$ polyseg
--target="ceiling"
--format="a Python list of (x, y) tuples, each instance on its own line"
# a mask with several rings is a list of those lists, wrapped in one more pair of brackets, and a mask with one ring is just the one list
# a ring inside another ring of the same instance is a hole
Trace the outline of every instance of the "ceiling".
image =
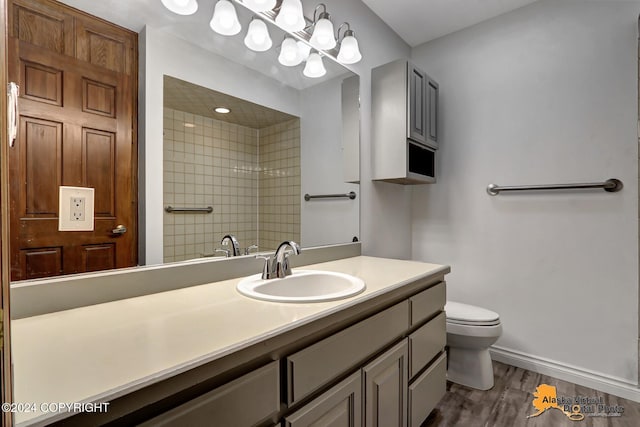
[(361, 0), (410, 45), (414, 47), (426, 42), (508, 12), (537, 1), (538, 0)]
[[(164, 76), (164, 89), (163, 96), (165, 108), (169, 108), (244, 126), (260, 129), (296, 118), (294, 116), (256, 104), (175, 78), (168, 76)], [(216, 107), (228, 107), (231, 111), (227, 114), (222, 114), (212, 111)]]

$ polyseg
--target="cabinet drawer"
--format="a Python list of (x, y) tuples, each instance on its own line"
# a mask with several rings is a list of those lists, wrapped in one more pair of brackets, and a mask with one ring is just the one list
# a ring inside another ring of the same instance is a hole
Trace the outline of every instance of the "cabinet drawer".
[(345, 329), (336, 334), (287, 357), (287, 400), (289, 404), (299, 400), (339, 375), (358, 367), (361, 362), (400, 336), (408, 328), (409, 316), (409, 304), (406, 300), (384, 311)]
[(411, 314), (411, 326), (415, 325), (431, 317), (439, 311), (443, 310), (446, 300), (446, 289), (445, 282), (441, 282), (436, 285), (429, 288), (409, 298)]
[(300, 409), (289, 416), (285, 417), (285, 427), (329, 426), (336, 427), (357, 427), (361, 426), (362, 409), (362, 384), (360, 371), (358, 371)]
[(446, 392), (446, 355), (444, 352), (432, 365), (409, 386), (408, 400), (409, 410), (409, 427), (417, 427), (421, 425), (435, 407)]
[(158, 426), (187, 426), (210, 425), (230, 426), (235, 425), (254, 425), (266, 419), (280, 410), (279, 363), (276, 361), (243, 376), (158, 416), (140, 425), (145, 427)]
[(419, 372), (445, 347), (446, 341), (446, 317), (444, 312), (440, 312), (440, 314), (430, 321), (412, 333), (409, 337), (409, 352), (410, 356), (409, 365), (409, 377), (412, 378)]

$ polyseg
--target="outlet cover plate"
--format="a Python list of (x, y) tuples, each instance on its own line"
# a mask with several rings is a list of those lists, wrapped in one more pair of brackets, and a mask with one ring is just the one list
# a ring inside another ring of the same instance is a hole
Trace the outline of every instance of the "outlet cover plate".
[(58, 231), (94, 231), (94, 196), (95, 192), (94, 188), (61, 186), (59, 188), (59, 211), (58, 215), (59, 223)]

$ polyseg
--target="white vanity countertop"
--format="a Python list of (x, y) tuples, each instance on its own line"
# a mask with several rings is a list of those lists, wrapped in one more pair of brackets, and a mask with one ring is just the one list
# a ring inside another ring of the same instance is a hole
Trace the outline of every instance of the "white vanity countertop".
[[(367, 290), (353, 297), (331, 302), (299, 304), (265, 302), (242, 296), (235, 288), (240, 278), (36, 316), (12, 321), (11, 336), (14, 370), (14, 401), (18, 403), (46, 403), (61, 402), (65, 403), (107, 401), (247, 347), (253, 344), (427, 276), (449, 273), (449, 266), (418, 262), (360, 256), (296, 268), (334, 271), (353, 275), (365, 281)], [(36, 425), (47, 419), (57, 418), (54, 414), (16, 413), (16, 421), (19, 426)]]

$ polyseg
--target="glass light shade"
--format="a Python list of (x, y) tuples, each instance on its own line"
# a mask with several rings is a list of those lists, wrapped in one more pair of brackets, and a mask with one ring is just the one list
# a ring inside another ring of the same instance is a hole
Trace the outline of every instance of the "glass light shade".
[(323, 50), (332, 49), (337, 45), (336, 41), (334, 37), (334, 28), (332, 23), (328, 18), (324, 18), (318, 20), (315, 25), (310, 41), (313, 46)]
[(265, 51), (271, 48), (272, 42), (265, 22), (259, 19), (253, 19), (250, 24), (244, 42), (249, 49), (260, 52)]
[(307, 60), (310, 54), (311, 48), (309, 45), (301, 41), (297, 41), (296, 43), (301, 56), (302, 60)]
[(326, 70), (323, 64), (322, 57), (317, 53), (315, 52), (310, 54), (309, 58), (307, 60), (306, 65), (303, 71), (304, 75), (311, 78), (316, 78), (324, 76), (326, 74)]
[(244, 0), (241, 2), (254, 12), (264, 12), (272, 10), (276, 5), (276, 0)]
[(172, 12), (181, 15), (190, 15), (196, 12), (198, 8), (197, 0), (161, 0), (163, 5)]
[(303, 14), (302, 5), (300, 0), (283, 0), (279, 12), (275, 19), (275, 23), (286, 31), (295, 32), (301, 31), (306, 27), (305, 19)]
[(219, 0), (215, 5), (213, 17), (210, 22), (210, 26), (212, 30), (219, 34), (228, 36), (237, 34), (240, 32), (241, 28), (236, 12), (235, 8), (229, 0)]
[(357, 40), (354, 36), (350, 35), (343, 38), (337, 58), (338, 61), (343, 64), (353, 64), (358, 62), (361, 60), (362, 56), (360, 52)]
[(281, 50), (279, 55), (278, 60), (282, 65), (287, 66), (296, 66), (300, 64), (304, 59), (296, 41), (290, 37), (286, 37), (281, 46)]

